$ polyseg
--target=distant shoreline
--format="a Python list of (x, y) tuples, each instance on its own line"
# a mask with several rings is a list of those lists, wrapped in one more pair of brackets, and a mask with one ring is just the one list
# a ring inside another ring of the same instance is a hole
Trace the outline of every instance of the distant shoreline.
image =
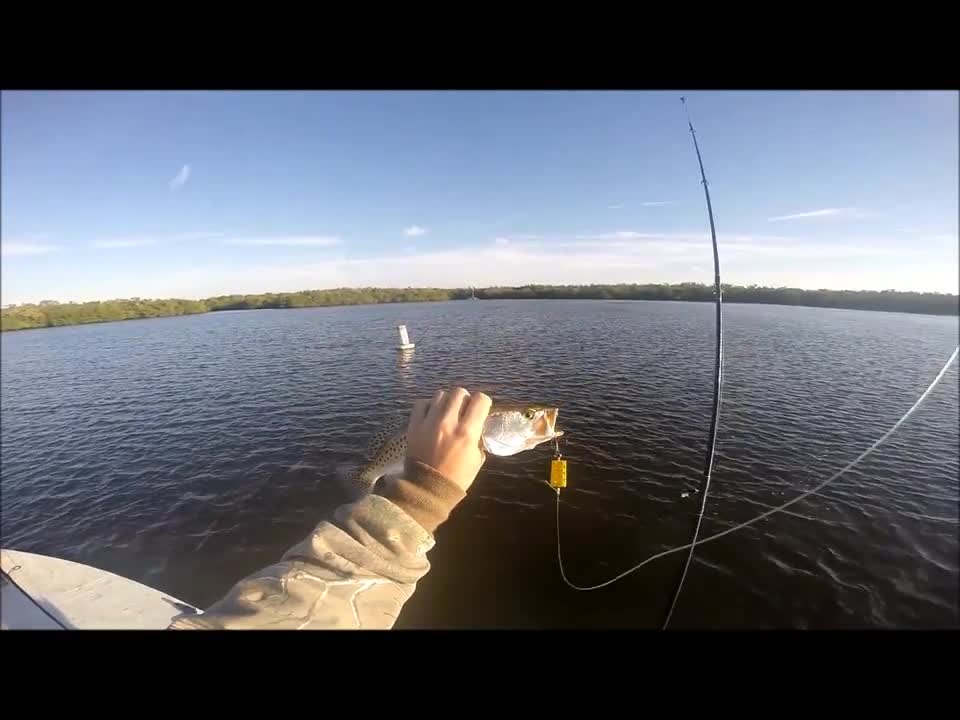
[[(219, 296), (203, 300), (155, 299), (136, 298), (82, 303), (61, 303), (53, 301), (13, 306), (0, 310), (0, 330), (9, 331), (197, 314), (229, 310), (279, 309), (461, 300), (470, 300), (474, 293), (477, 300), (504, 299), (559, 299), (675, 301), (709, 302), (713, 300), (713, 286), (694, 283), (668, 285), (620, 285), (492, 287), (483, 289), (395, 288), (345, 288), (289, 293)], [(893, 312), (947, 316), (960, 316), (960, 297), (951, 294), (886, 291), (846, 291), (734, 286), (724, 286), (724, 302), (739, 304), (761, 304)]]

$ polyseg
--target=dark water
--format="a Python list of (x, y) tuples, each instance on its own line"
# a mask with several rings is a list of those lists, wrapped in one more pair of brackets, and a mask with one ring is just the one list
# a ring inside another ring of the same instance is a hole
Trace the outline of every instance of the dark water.
[[(332, 475), (338, 465), (353, 460), (380, 418), (445, 384), (458, 383), (498, 396), (560, 403), (570, 481), (560, 512), (567, 572), (579, 585), (600, 582), (656, 552), (687, 542), (698, 503), (698, 486), (710, 406), (713, 307), (706, 304), (545, 301), (471, 302), (227, 313), (3, 334), (2, 352), (2, 545), (98, 565), (205, 607), (245, 574), (276, 560), (341, 499)], [(750, 528), (699, 548), (672, 626), (721, 628), (958, 627), (958, 372), (955, 364), (922, 408), (889, 442), (835, 485)], [(750, 518), (816, 484), (850, 460), (899, 418), (942, 366), (959, 340), (957, 318), (733, 304), (725, 310), (727, 376), (715, 476), (703, 536)], [(440, 529), (430, 572), (402, 613), (399, 627), (654, 627), (660, 623), (683, 560), (682, 552), (654, 562), (608, 589), (585, 593), (567, 589), (557, 572), (553, 493), (544, 485), (551, 451), (543, 448), (511, 459), (491, 459), (453, 518)], [(396, 322), (406, 322), (419, 346), (410, 360), (394, 351)]]

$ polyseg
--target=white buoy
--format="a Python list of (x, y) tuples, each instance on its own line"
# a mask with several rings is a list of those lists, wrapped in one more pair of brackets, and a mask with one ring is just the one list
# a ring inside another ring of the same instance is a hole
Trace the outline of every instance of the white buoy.
[(402, 324), (397, 326), (400, 337), (401, 344), (398, 346), (398, 350), (404, 351), (415, 349), (415, 343), (410, 342), (406, 325)]

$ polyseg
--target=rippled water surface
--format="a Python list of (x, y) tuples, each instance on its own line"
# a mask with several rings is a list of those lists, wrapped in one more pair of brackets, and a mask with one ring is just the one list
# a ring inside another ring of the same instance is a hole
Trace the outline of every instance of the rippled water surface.
[[(274, 561), (342, 501), (334, 477), (336, 468), (354, 460), (380, 419), (445, 384), (463, 384), (499, 397), (559, 403), (571, 484), (562, 496), (561, 529), (566, 572), (579, 585), (600, 582), (656, 552), (687, 542), (695, 516), (710, 404), (713, 319), (710, 304), (580, 301), (470, 301), (451, 303), (236, 312), (3, 334), (2, 340), (2, 545), (98, 565), (204, 607), (244, 575)], [(673, 627), (956, 627), (958, 623), (958, 373), (955, 365), (920, 410), (880, 450), (823, 492), (738, 533), (699, 548), (674, 618)], [(726, 378), (715, 475), (702, 534), (706, 536), (748, 519), (818, 483), (852, 459), (899, 418), (936, 374), (958, 342), (957, 318), (770, 306), (728, 305), (725, 310)], [(653, 627), (660, 624), (683, 561), (682, 552), (654, 562), (604, 591), (576, 592), (564, 585), (557, 570), (553, 492), (545, 486), (551, 450), (542, 448), (510, 459), (490, 459), (466, 500), (439, 531), (430, 571), (402, 613), (398, 627)], [(397, 322), (407, 322), (418, 349), (406, 359), (395, 350)]]

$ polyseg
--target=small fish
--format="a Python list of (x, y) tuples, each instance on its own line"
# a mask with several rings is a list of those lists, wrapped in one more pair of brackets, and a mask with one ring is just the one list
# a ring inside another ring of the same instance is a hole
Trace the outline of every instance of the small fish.
[[(485, 422), (481, 437), (481, 447), (488, 454), (502, 457), (514, 455), (559, 437), (565, 433), (555, 428), (559, 409), (553, 406), (525, 403), (495, 402)], [(398, 417), (384, 425), (372, 438), (365, 454), (365, 462), (357, 471), (345, 474), (342, 478), (346, 489), (353, 497), (359, 498), (371, 493), (379, 478), (402, 471), (406, 452), (406, 433), (407, 419)]]

